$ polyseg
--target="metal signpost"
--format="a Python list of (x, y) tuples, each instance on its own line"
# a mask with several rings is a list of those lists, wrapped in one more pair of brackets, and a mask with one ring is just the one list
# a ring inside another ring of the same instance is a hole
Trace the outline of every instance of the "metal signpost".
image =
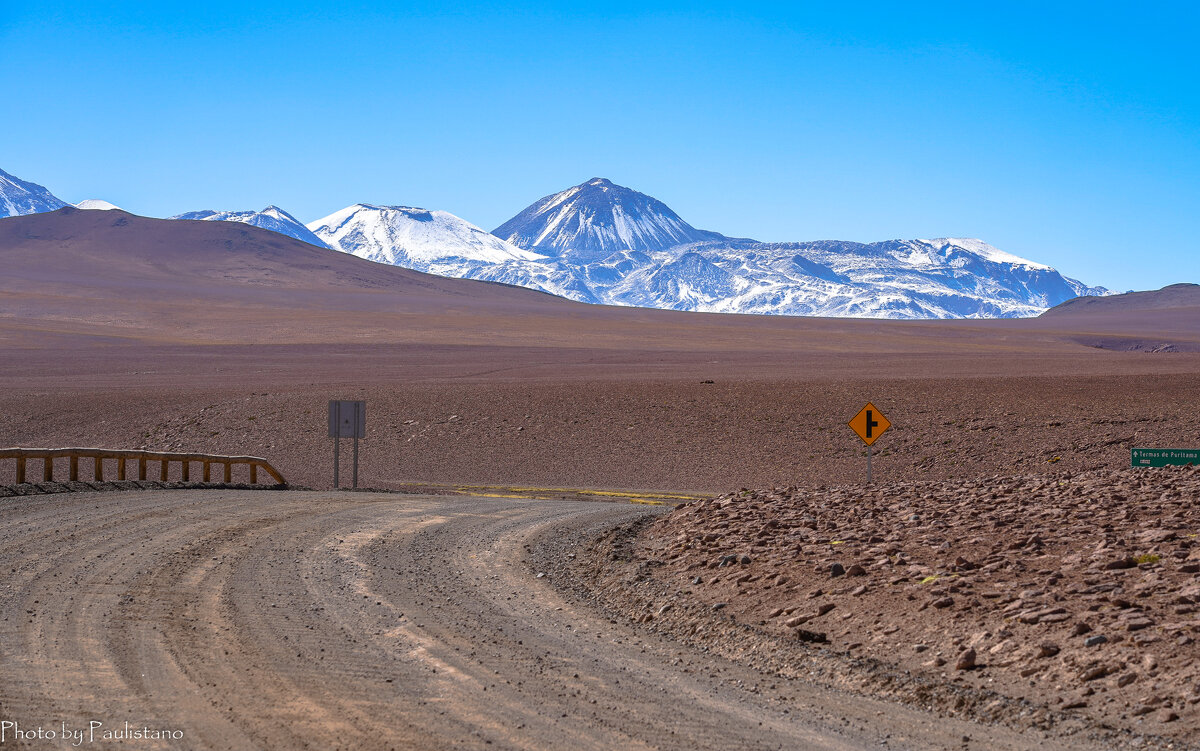
[(334, 439), (334, 488), (340, 489), (339, 475), (340, 461), (339, 449), (341, 437), (353, 437), (353, 467), (352, 488), (358, 488), (358, 441), (365, 436), (365, 401), (346, 401), (330, 400), (329, 405), (329, 437)]
[(1131, 467), (1159, 467), (1185, 465), (1200, 465), (1200, 449), (1170, 449), (1148, 448), (1132, 448), (1131, 453)]
[(849, 427), (867, 444), (867, 484), (872, 483), (872, 444), (892, 425), (887, 419), (872, 403), (869, 403), (853, 418), (848, 423)]

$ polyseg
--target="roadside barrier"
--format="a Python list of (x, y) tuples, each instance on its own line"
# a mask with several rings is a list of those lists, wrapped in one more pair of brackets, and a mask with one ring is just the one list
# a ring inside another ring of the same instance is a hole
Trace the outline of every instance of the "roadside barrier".
[(92, 448), (66, 448), (50, 449), (28, 448), (0, 448), (0, 460), (11, 459), (16, 460), (16, 483), (26, 483), (26, 464), (29, 459), (42, 460), (42, 481), (54, 482), (54, 459), (69, 458), (68, 480), (79, 481), (79, 459), (90, 459), (94, 465), (94, 481), (104, 481), (104, 459), (116, 460), (117, 480), (126, 480), (127, 464), (137, 461), (137, 480), (147, 481), (148, 463), (159, 462), (159, 479), (165, 482), (168, 478), (168, 467), (171, 462), (180, 462), (183, 482), (190, 481), (190, 464), (202, 463), (202, 482), (211, 482), (211, 469), (214, 464), (223, 468), (223, 483), (231, 484), (233, 466), (245, 464), (249, 466), (250, 484), (258, 484), (258, 469), (264, 470), (278, 485), (287, 485), (282, 475), (265, 459), (258, 457), (133, 450), (116, 450)]

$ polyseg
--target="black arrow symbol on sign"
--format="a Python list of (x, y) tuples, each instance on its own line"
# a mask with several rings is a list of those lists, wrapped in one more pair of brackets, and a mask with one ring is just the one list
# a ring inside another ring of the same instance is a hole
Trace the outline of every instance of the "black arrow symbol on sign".
[(877, 426), (880, 424), (873, 419), (873, 410), (866, 410), (866, 437), (871, 439), (873, 432), (873, 427)]

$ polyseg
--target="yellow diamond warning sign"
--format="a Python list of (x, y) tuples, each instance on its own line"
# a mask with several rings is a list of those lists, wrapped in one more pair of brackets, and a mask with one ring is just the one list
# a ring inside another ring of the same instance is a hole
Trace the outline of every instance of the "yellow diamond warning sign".
[(890, 427), (890, 422), (873, 404), (868, 403), (856, 416), (849, 421), (848, 425), (869, 447)]

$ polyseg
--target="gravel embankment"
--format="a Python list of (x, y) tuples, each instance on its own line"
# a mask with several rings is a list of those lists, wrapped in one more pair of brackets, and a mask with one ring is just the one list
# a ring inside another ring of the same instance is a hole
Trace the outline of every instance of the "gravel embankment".
[(1200, 468), (1169, 468), (868, 486), (744, 491), (682, 505), (641, 529), (618, 531), (592, 550), (607, 560), (591, 565), (588, 584), (607, 605), (661, 630), (787, 675), (797, 674), (981, 720), (1068, 733), (1116, 733), (1107, 742), (1200, 742), (1200, 505)]

